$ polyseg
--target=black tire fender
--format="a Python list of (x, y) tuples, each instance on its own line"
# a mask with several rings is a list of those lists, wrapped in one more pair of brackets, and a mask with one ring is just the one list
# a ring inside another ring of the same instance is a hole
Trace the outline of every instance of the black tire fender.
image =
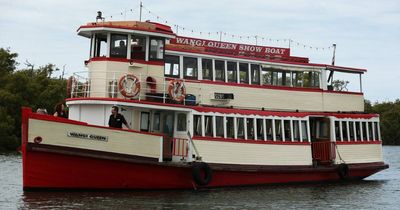
[(192, 168), (192, 174), (194, 182), (199, 186), (205, 186), (209, 184), (212, 179), (212, 174), (213, 174), (212, 170), (207, 163), (203, 162), (199, 162), (197, 163), (193, 163)]
[(347, 164), (343, 163), (342, 163), (338, 165), (336, 169), (339, 176), (342, 180), (347, 180), (349, 177), (349, 168)]

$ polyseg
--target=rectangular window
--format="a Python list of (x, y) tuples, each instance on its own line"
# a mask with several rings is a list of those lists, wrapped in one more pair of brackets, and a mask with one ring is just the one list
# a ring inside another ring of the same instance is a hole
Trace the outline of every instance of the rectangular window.
[(127, 35), (123, 35), (111, 34), (111, 38), (110, 53), (110, 57), (125, 58), (127, 58)]
[(262, 80), (264, 85), (272, 85), (272, 69), (268, 68), (262, 68)]
[(187, 129), (187, 125), (186, 114), (184, 113), (179, 113), (177, 117), (177, 131), (186, 131)]
[(282, 129), (282, 124), (281, 120), (275, 120), (275, 131), (276, 139), (277, 141), (281, 141), (283, 140)]
[(349, 128), (350, 140), (353, 141), (355, 140), (354, 127), (354, 122), (349, 122)]
[(153, 120), (153, 130), (158, 130), (156, 131), (160, 130), (160, 113), (154, 113)]
[(210, 59), (202, 59), (202, 75), (204, 80), (211, 80), (213, 79), (213, 75), (212, 60)]
[(273, 140), (273, 130), (272, 123), (272, 119), (266, 119), (266, 128), (267, 140)]
[(263, 120), (264, 119), (256, 119), (257, 135), (257, 139), (259, 140), (263, 140), (264, 138)]
[(260, 84), (260, 66), (256, 64), (251, 64), (251, 83), (254, 84)]
[(227, 70), (228, 82), (237, 82), (237, 63), (235, 62), (227, 62)]
[(227, 138), (234, 138), (234, 118), (232, 117), (226, 117), (226, 124), (227, 134)]
[(344, 141), (348, 141), (348, 133), (347, 126), (347, 122), (342, 121), (342, 129), (343, 139)]
[(320, 84), (319, 83), (319, 79), (320, 75), (319, 72), (308, 71), (304, 71), (306, 72), (303, 72), (303, 87), (314, 87), (319, 88)]
[(363, 138), (362, 140), (367, 141), (368, 140), (367, 137), (367, 126), (366, 122), (362, 122), (362, 126)]
[(340, 123), (339, 121), (335, 121), (335, 133), (336, 141), (341, 141), (341, 136)]
[(145, 51), (146, 47), (145, 46), (146, 41), (145, 37), (144, 37), (134, 36), (136, 37), (132, 37), (131, 42), (131, 59), (134, 59), (145, 60)]
[(355, 122), (356, 132), (356, 140), (360, 141), (361, 139), (361, 129), (360, 122)]
[(221, 116), (216, 116), (216, 136), (219, 137), (224, 137), (224, 126), (223, 117)]
[(254, 137), (254, 119), (252, 118), (246, 118), (247, 134), (247, 139), (252, 139), (253, 141)]
[(193, 130), (194, 136), (202, 136), (202, 117), (199, 115), (194, 115)]
[(373, 141), (374, 140), (373, 133), (373, 123), (372, 122), (368, 122), (368, 126), (369, 140)]
[(302, 137), (302, 141), (308, 141), (308, 132), (307, 125), (307, 121), (301, 121)]
[(225, 62), (223, 61), (217, 60), (213, 61), (215, 62), (215, 80), (217, 81), (221, 81), (225, 82)]
[(197, 79), (197, 74), (198, 76), (197, 69), (197, 58), (185, 57), (183, 57), (183, 62), (184, 78), (193, 79)]
[(240, 83), (244, 84), (248, 84), (249, 79), (247, 78), (249, 78), (248, 71), (248, 64), (246, 63), (239, 63), (239, 69)]
[(374, 122), (374, 126), (375, 132), (374, 140), (377, 140), (375, 141), (380, 140), (379, 137), (379, 126), (378, 122)]
[(208, 136), (213, 137), (213, 129), (212, 116), (205, 116), (205, 136)]
[(319, 134), (318, 138), (323, 139), (329, 139), (330, 137), (330, 130), (329, 128), (330, 124), (329, 119), (323, 118), (323, 120), (322, 118), (320, 122), (319, 120)]
[(165, 59), (164, 73), (166, 77), (179, 77), (179, 72), (180, 72), (179, 68), (180, 58), (179, 56), (167, 55), (166, 54)]
[(311, 76), (311, 82), (310, 86), (312, 87), (319, 88), (320, 86), (319, 81), (320, 83), (319, 76), (320, 78), (320, 73), (318, 72), (310, 72)]
[(237, 138), (240, 139), (244, 139), (244, 118), (237, 118), (237, 125), (236, 123), (237, 127), (236, 129), (237, 131)]
[(294, 141), (300, 141), (300, 130), (299, 121), (297, 120), (293, 120), (293, 135)]
[(148, 132), (149, 130), (150, 116), (149, 118), (150, 114), (149, 112), (141, 112), (140, 126), (140, 130), (143, 131)]
[(284, 127), (285, 137), (285, 141), (291, 141), (291, 129), (290, 120), (284, 120)]
[(150, 46), (149, 59), (152, 60), (162, 60), (164, 57), (164, 40), (162, 39), (151, 38), (150, 41)]
[(278, 72), (278, 85), (283, 86), (291, 86), (291, 79), (290, 72), (284, 71), (280, 72)]
[(292, 75), (293, 87), (303, 87), (303, 72), (294, 72), (296, 71), (292, 72)]

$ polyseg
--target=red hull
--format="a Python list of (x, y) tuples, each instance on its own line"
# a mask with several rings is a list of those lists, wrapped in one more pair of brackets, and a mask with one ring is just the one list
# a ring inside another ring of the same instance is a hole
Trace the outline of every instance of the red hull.
[[(192, 189), (197, 187), (192, 176), (192, 169), (189, 167), (181, 167), (152, 164), (143, 164), (79, 156), (37, 151), (27, 151), (26, 148), (23, 152), (23, 183), (24, 189), (41, 188), (86, 189)], [(303, 169), (299, 169), (288, 171), (280, 170), (270, 171), (243, 171), (223, 170), (219, 169), (213, 170), (212, 181), (205, 187), (215, 187), (269, 184), (303, 182), (316, 182), (340, 180), (337, 170), (333, 167), (316, 168), (304, 167)], [(349, 178), (356, 179), (361, 179), (373, 174), (387, 167), (384, 163), (378, 163), (374, 164), (368, 164), (350, 165), (349, 170)]]

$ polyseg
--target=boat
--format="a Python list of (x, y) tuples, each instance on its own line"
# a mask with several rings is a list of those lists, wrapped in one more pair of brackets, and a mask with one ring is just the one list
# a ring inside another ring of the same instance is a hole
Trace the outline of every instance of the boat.
[[(313, 63), (306, 57), (292, 56), (289, 48), (253, 45), (179, 36), (167, 25), (149, 21), (109, 21), (101, 20), (80, 26), (76, 33), (90, 42), (89, 59), (83, 62), (88, 71), (74, 73), (68, 80), (67, 91), (68, 119), (33, 112), (29, 107), (22, 108), (22, 137), (23, 189), (193, 189), (272, 184), (361, 180), (388, 167), (382, 156), (379, 115), (364, 113), (364, 95), (362, 91), (350, 91), (335, 89), (331, 75), (339, 73), (360, 76), (360, 87), (365, 69)], [(117, 107), (126, 120), (128, 127), (118, 128), (109, 127), (108, 123), (113, 107)]]

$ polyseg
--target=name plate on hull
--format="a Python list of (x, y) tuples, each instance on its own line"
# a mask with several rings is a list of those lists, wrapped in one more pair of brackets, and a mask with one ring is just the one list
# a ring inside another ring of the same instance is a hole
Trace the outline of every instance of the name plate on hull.
[(94, 134), (89, 134), (76, 132), (70, 131), (71, 132), (67, 132), (67, 136), (70, 137), (83, 139), (99, 141), (108, 142), (108, 138), (107, 136), (103, 136)]

